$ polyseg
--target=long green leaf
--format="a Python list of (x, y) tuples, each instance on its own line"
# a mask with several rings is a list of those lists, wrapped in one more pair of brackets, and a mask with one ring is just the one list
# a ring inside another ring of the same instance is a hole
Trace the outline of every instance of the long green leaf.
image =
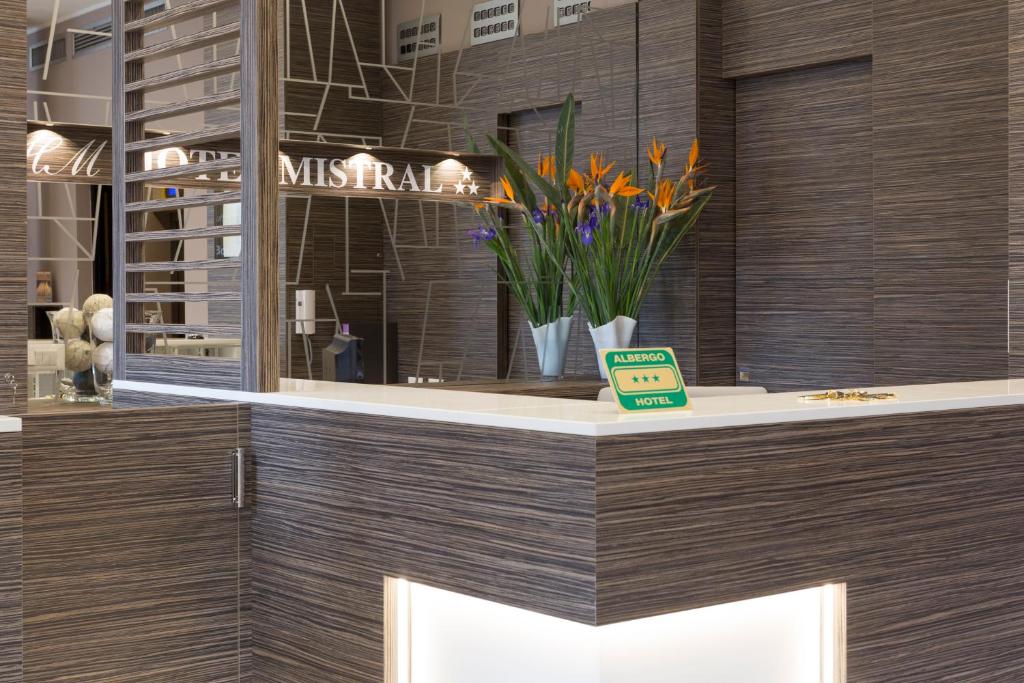
[(533, 165), (523, 159), (506, 145), (489, 134), (488, 141), (505, 163), (507, 171), (510, 167), (515, 167), (530, 183), (534, 187), (547, 197), (552, 204), (557, 205), (561, 203), (560, 192), (550, 183), (539, 175)]
[(555, 163), (556, 185), (560, 188), (565, 186), (574, 157), (575, 125), (575, 96), (570, 92), (564, 103), (558, 120), (556, 136)]

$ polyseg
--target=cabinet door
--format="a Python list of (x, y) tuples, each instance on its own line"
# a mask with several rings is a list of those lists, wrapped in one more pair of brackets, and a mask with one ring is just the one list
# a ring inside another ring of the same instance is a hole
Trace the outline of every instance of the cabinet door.
[(21, 567), (22, 539), (21, 529), (22, 511), (21, 484), (21, 433), (0, 433), (0, 683), (18, 683), (22, 682)]
[(241, 631), (240, 577), (241, 539), (240, 515), (233, 500), (233, 449), (239, 445), (239, 406), (223, 405), (107, 411), (28, 418), (24, 422), (23, 498), (24, 502), (24, 663), (26, 683), (50, 683), (61, 680), (111, 683), (142, 682), (202, 683), (239, 680)]

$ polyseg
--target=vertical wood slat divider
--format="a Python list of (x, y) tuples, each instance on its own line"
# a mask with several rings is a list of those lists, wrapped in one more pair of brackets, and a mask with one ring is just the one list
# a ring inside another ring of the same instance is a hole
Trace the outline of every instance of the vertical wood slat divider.
[(241, 0), (241, 80), (242, 220), (242, 389), (246, 391), (272, 392), (279, 390), (280, 372), (279, 331), (278, 232), (279, 206), (278, 171), (279, 135), (278, 0)]
[(125, 184), (125, 177), (130, 173), (142, 170), (143, 154), (138, 152), (126, 154), (124, 145), (144, 139), (144, 122), (126, 123), (124, 114), (144, 108), (144, 96), (142, 92), (125, 93), (125, 83), (143, 78), (144, 68), (141, 62), (124, 62), (124, 54), (142, 47), (144, 32), (140, 30), (125, 32), (125, 23), (141, 19), (144, 15), (144, 0), (129, 0), (113, 3), (112, 46), (114, 69), (112, 115), (113, 178), (112, 191), (114, 224), (113, 228), (115, 325), (115, 379), (126, 379), (126, 358), (128, 353), (142, 352), (142, 340), (135, 336), (128, 338), (124, 325), (144, 322), (137, 306), (127, 307), (126, 291), (141, 292), (144, 277), (142, 273), (127, 274), (125, 263), (140, 261), (143, 248), (142, 243), (127, 243), (126, 234), (142, 231), (145, 218), (142, 214), (127, 214), (125, 208), (128, 203), (142, 201), (144, 191), (140, 183)]
[[(250, 391), (276, 391), (279, 386), (278, 200), (279, 86), (279, 0), (239, 0), (241, 118), (239, 126), (242, 155), (241, 202), (242, 206), (241, 315), (242, 370), (239, 388)], [(146, 54), (143, 35), (144, 0), (115, 1), (113, 27), (114, 93), (113, 118), (114, 194), (115, 368), (115, 379), (129, 379), (128, 356), (143, 353), (143, 336), (128, 331), (140, 329), (144, 312), (138, 302), (128, 302), (128, 294), (142, 294), (145, 274), (127, 264), (142, 264), (144, 241), (128, 237), (145, 231), (147, 212), (162, 207), (145, 207), (147, 211), (137, 210), (144, 198), (147, 176), (138, 174), (143, 170), (145, 155), (145, 122), (131, 117), (145, 108), (143, 89), (126, 92), (126, 85), (145, 81), (144, 58), (134, 59), (130, 55)], [(211, 11), (225, 2), (212, 0), (209, 5)]]

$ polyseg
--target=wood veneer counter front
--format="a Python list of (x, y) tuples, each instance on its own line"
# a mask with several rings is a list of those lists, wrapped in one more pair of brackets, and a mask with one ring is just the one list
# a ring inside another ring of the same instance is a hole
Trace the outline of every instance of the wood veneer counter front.
[[(252, 402), (251, 436), (256, 490), (253, 514), (255, 681), (310, 683), (332, 680), (368, 683), (383, 679), (383, 577), (394, 576), (590, 625), (602, 625), (840, 582), (847, 585), (848, 680), (862, 683), (1019, 680), (1024, 674), (1024, 572), (1019, 571), (1024, 543), (1024, 403), (1015, 396), (1016, 381), (904, 389), (914, 409), (880, 415), (863, 405), (855, 415), (824, 406), (810, 419), (597, 436), (378, 414), (363, 402), (359, 410), (308, 405), (280, 405), (280, 393)], [(178, 405), (218, 398), (133, 391), (122, 384), (114, 398), (125, 405)], [(394, 390), (426, 401), (416, 409), (452, 414), (463, 392)], [(477, 415), (511, 409), (507, 396), (475, 394)], [(539, 410), (534, 399), (513, 405)]]
[(801, 395), (828, 387), (809, 387), (806, 392), (729, 396), (693, 399), (691, 411), (622, 416), (613, 403), (522, 395), (389, 386), (282, 379), (279, 393), (255, 393), (115, 380), (115, 392), (136, 392), (184, 399), (238, 402), (489, 427), (597, 437), (664, 433), (693, 430), (854, 418), (1017, 405), (1024, 405), (1024, 379), (870, 388), (874, 392), (895, 392), (897, 399), (866, 402), (801, 401)]

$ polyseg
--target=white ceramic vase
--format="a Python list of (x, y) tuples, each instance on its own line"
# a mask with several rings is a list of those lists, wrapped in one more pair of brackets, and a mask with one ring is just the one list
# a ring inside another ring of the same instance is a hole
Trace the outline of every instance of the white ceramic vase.
[(546, 377), (558, 377), (563, 375), (566, 361), (568, 338), (572, 321), (572, 317), (562, 317), (556, 321), (537, 327), (530, 324), (538, 359), (541, 374)]
[(636, 319), (620, 315), (613, 320), (598, 327), (588, 326), (596, 351), (601, 378), (606, 380), (607, 376), (601, 360), (601, 351), (605, 349), (628, 348), (637, 323)]

